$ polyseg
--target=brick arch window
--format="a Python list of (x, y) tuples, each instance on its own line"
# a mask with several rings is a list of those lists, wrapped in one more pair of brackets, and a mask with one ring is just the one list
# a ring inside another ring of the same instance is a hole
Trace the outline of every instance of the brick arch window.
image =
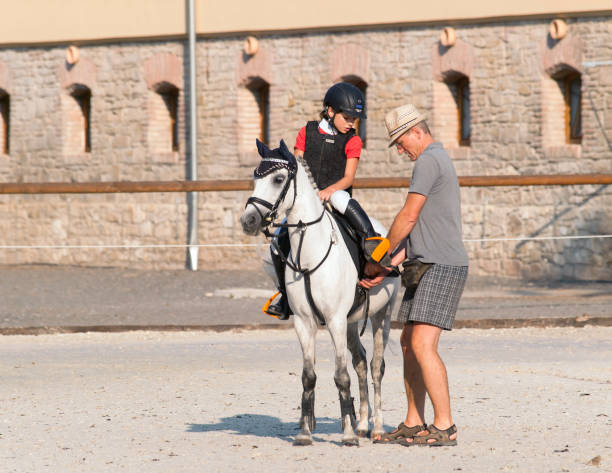
[(472, 96), (471, 79), (475, 61), (473, 47), (458, 38), (453, 46), (444, 46), (439, 42), (434, 45), (432, 50), (433, 94), (433, 130), (437, 138), (449, 149), (453, 149), (453, 157), (468, 157), (472, 138)]
[(434, 106), (435, 128), (437, 136), (445, 145), (451, 148), (471, 146), (471, 105), (470, 82), (468, 77), (462, 74), (454, 74), (441, 82), (437, 82), (434, 86), (435, 102)]
[(65, 143), (67, 150), (70, 154), (91, 153), (91, 102), (92, 94), (90, 88), (81, 84), (75, 84), (68, 88), (68, 99), (66, 102), (66, 116), (67, 120), (65, 132), (66, 143)]
[(146, 133), (147, 145), (151, 159), (157, 162), (178, 162), (181, 137), (185, 134), (184, 123), (180, 118), (184, 105), (184, 97), (181, 87), (183, 80), (183, 67), (181, 58), (171, 53), (164, 52), (153, 55), (144, 62), (143, 77), (147, 85), (147, 124)]
[[(352, 75), (342, 76), (342, 81), (350, 83), (354, 85), (363, 93), (364, 99), (364, 108), (367, 112), (367, 83), (362, 79), (358, 76)], [(367, 120), (363, 119), (359, 119), (355, 126), (356, 130), (356, 134), (360, 137), (363, 143), (363, 148), (367, 148)]]
[(541, 96), (542, 118), (542, 143), (545, 154), (555, 157), (568, 156), (578, 157), (581, 153), (582, 133), (582, 69), (584, 45), (581, 38), (571, 34), (558, 41), (548, 37), (542, 44), (542, 81)]
[(10, 151), (10, 95), (2, 89), (0, 89), (0, 154), (8, 155)]
[(179, 100), (179, 89), (172, 84), (164, 81), (154, 85), (151, 92), (151, 99), (149, 105), (149, 142), (156, 151), (165, 152), (179, 152), (179, 124), (178, 120)]
[(93, 107), (95, 99), (92, 93), (96, 86), (96, 67), (94, 63), (82, 54), (77, 64), (71, 65), (64, 61), (58, 64), (61, 90), (60, 99), (62, 126), (62, 152), (67, 156), (77, 156), (91, 153), (93, 146), (93, 141), (92, 131), (93, 125), (92, 121), (95, 117)]
[(248, 152), (255, 149), (255, 138), (267, 144), (269, 140), (269, 106), (270, 86), (268, 82), (258, 77), (252, 79), (239, 89), (238, 102), (238, 119), (240, 126), (240, 134), (241, 138), (240, 147), (243, 152)]
[(550, 77), (544, 80), (542, 93), (543, 97), (543, 137), (545, 146), (552, 147), (557, 147), (565, 145), (579, 145), (582, 141), (582, 75), (574, 69), (568, 67), (557, 71)]

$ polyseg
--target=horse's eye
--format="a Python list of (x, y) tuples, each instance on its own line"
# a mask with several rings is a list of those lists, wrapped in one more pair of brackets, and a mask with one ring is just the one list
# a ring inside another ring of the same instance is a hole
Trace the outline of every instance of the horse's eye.
[(274, 177), (274, 183), (277, 184), (281, 184), (285, 180), (284, 176), (280, 175), (278, 175)]

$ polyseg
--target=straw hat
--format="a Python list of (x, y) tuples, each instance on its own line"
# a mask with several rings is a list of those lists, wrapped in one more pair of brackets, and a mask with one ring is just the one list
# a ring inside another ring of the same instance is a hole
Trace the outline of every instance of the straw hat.
[(394, 109), (385, 116), (385, 124), (390, 138), (389, 147), (393, 146), (396, 140), (404, 133), (419, 123), (425, 120), (425, 116), (419, 113), (413, 104), (407, 104)]

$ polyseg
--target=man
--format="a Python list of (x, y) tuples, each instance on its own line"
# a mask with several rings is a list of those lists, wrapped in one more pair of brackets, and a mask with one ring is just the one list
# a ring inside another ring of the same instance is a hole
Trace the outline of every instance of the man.
[[(396, 216), (388, 234), (393, 264), (397, 265), (407, 258), (425, 270), (415, 291), (406, 290), (399, 312), (399, 319), (405, 323), (401, 336), (404, 366), (404, 380), (408, 404), (406, 419), (393, 431), (374, 440), (378, 443), (399, 443), (406, 446), (417, 444), (435, 446), (456, 445), (457, 431), (452, 419), (446, 368), (437, 351), (441, 330), (451, 330), (459, 300), (463, 291), (468, 271), (468, 257), (463, 245), (461, 231), (460, 190), (454, 167), (442, 144), (433, 140), (425, 119), (411, 104), (399, 107), (387, 114), (385, 120), (390, 139), (390, 147), (395, 145), (399, 154), (406, 154), (414, 164), (409, 193), (403, 207)], [(367, 276), (360, 284), (368, 288), (378, 285), (390, 271), (374, 263), (368, 263), (365, 272)], [(426, 393), (432, 402), (434, 414), (433, 423), (426, 426), (424, 416), (425, 397)]]

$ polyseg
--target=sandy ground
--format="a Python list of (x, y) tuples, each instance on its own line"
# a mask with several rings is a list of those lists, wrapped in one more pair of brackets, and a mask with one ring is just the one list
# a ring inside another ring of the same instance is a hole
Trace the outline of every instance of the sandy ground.
[[(83, 472), (353, 472), (439, 471), (444, 472), (591, 472), (612, 470), (612, 327), (482, 330), (465, 329), (443, 334), (440, 351), (447, 362), (455, 420), (459, 429), (459, 446), (438, 448), (376, 445), (363, 438), (359, 447), (340, 447), (339, 405), (333, 379), (333, 356), (327, 332), (319, 332), (317, 348), (317, 426), (312, 447), (292, 447), (299, 415), (301, 354), (293, 331), (88, 333), (34, 336), (0, 336), (0, 471), (4, 473)], [(400, 368), (399, 332), (393, 329), (386, 357), (387, 371), (383, 385), (385, 423), (390, 429), (403, 419), (405, 403)], [(369, 351), (369, 331), (363, 336)]]

